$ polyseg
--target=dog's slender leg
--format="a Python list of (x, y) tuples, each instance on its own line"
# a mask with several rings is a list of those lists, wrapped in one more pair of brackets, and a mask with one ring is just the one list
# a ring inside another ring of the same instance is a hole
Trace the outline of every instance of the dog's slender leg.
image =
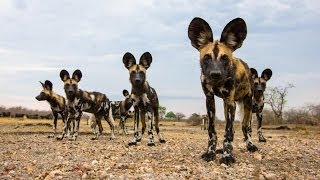
[(232, 144), (234, 136), (234, 131), (233, 124), (235, 115), (236, 107), (235, 102), (227, 98), (227, 99), (224, 100), (224, 112), (226, 120), (226, 125), (224, 138), (223, 147), (223, 153), (220, 163), (223, 163), (228, 165), (235, 162), (235, 158), (233, 156), (233, 152), (232, 154), (233, 148)]
[(113, 118), (111, 106), (110, 107), (109, 112), (107, 116), (105, 116), (105, 119), (108, 123), (110, 127), (111, 131), (110, 141), (111, 139), (112, 141), (115, 137), (114, 132), (114, 118)]
[(148, 146), (155, 146), (154, 140), (153, 129), (154, 118), (153, 113), (152, 114), (149, 110), (147, 113), (148, 123), (148, 133), (149, 139)]
[(122, 134), (121, 129), (122, 131), (122, 118), (121, 116), (118, 124), (118, 133), (121, 134)]
[(97, 126), (96, 117), (93, 115), (91, 115), (89, 119), (90, 121), (90, 126), (93, 134), (96, 136), (97, 132)]
[(206, 99), (206, 105), (209, 122), (208, 120), (208, 137), (209, 135), (208, 142), (208, 148), (206, 152), (201, 156), (204, 160), (209, 161), (211, 161), (215, 159), (216, 155), (216, 149), (217, 137), (216, 133), (214, 120), (215, 116), (215, 100), (213, 95), (211, 96), (207, 96)]
[(70, 140), (76, 140), (78, 136), (79, 132), (80, 122), (82, 115), (82, 111), (80, 111), (79, 113), (78, 111), (78, 116), (76, 116), (75, 121), (75, 132), (74, 130), (73, 138)]
[(123, 128), (124, 134), (128, 135), (126, 134), (128, 134), (127, 126), (126, 128), (127, 117), (125, 117), (123, 121)]
[[(92, 138), (90, 139), (92, 140), (97, 140), (101, 134), (103, 130), (103, 128), (101, 122), (102, 117), (98, 115), (94, 115), (95, 119), (95, 126), (94, 124), (95, 134), (94, 132), (95, 136)], [(98, 131), (97, 129), (98, 127)]]
[(58, 140), (62, 140), (67, 133), (68, 127), (70, 127), (70, 122), (72, 117), (73, 117), (69, 111), (68, 112), (66, 116), (65, 121), (63, 128), (62, 135), (56, 138)]
[(134, 116), (134, 137), (131, 142), (130, 141), (128, 145), (130, 145), (128, 146), (135, 145), (137, 144), (137, 140), (139, 137), (138, 127), (139, 119), (139, 108), (140, 107), (136, 106), (134, 108), (135, 111)]
[(146, 114), (146, 110), (144, 109), (140, 111), (141, 114), (140, 115), (141, 117), (140, 118), (142, 126), (141, 134), (137, 140), (139, 142), (140, 142), (145, 132), (146, 128), (146, 122), (145, 118)]
[(259, 142), (266, 142), (266, 140), (264, 136), (263, 137), (262, 128), (262, 116), (263, 118), (262, 112), (257, 112), (259, 113), (256, 113), (258, 124), (257, 129), (258, 139), (259, 137)]
[(126, 119), (128, 117), (124, 117), (121, 119), (122, 123), (122, 127), (123, 133), (127, 135), (128, 134), (126, 130), (126, 125), (125, 127)]
[(242, 130), (244, 135), (244, 139), (246, 144), (247, 150), (250, 152), (254, 152), (258, 150), (258, 149), (252, 142), (251, 136), (252, 132), (251, 122), (252, 120), (252, 99), (250, 96), (246, 96), (244, 99), (243, 103), (244, 107), (244, 117), (242, 123)]
[(57, 122), (58, 117), (58, 113), (57, 112), (53, 112), (53, 134), (49, 135), (48, 138), (54, 138), (56, 134)]
[(159, 123), (159, 113), (158, 108), (154, 108), (154, 117), (155, 129), (158, 136), (159, 142), (161, 143), (165, 143), (166, 141), (163, 136), (160, 132)]

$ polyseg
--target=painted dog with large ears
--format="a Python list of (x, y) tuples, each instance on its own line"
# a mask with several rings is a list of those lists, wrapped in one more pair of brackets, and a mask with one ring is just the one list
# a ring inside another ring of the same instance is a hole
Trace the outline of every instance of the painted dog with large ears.
[(113, 119), (111, 106), (109, 100), (105, 94), (98, 92), (90, 92), (84, 91), (78, 88), (78, 82), (82, 79), (82, 74), (80, 70), (75, 70), (73, 73), (71, 79), (69, 73), (65, 70), (60, 71), (60, 77), (64, 84), (64, 89), (66, 94), (67, 100), (68, 116), (66, 125), (64, 126), (64, 130), (62, 136), (57, 139), (62, 140), (66, 133), (67, 127), (70, 122), (70, 117), (75, 117), (75, 131), (73, 136), (73, 140), (76, 140), (79, 130), (80, 121), (83, 112), (92, 113), (95, 117), (95, 122), (99, 126), (99, 131), (94, 133), (96, 136), (92, 139), (97, 139), (101, 134), (103, 130), (101, 119), (104, 118), (108, 123), (110, 127), (111, 131), (111, 135), (110, 139), (114, 139), (114, 119)]
[(240, 59), (233, 56), (233, 52), (237, 49), (241, 47), (243, 42), (246, 38), (247, 32), (246, 24), (244, 20), (240, 18), (236, 18), (228, 23), (223, 30), (220, 40), (213, 40), (213, 36), (211, 28), (207, 22), (201, 18), (195, 17), (190, 23), (188, 30), (188, 36), (191, 41), (192, 46), (199, 51), (199, 58), (201, 69), (201, 82), (203, 91), (206, 97), (206, 107), (209, 120), (208, 129), (208, 133), (209, 137), (208, 142), (208, 149), (202, 156), (203, 160), (210, 161), (216, 158), (216, 150), (217, 138), (214, 121), (215, 115), (215, 101), (214, 96), (222, 98), (224, 102), (224, 113), (226, 121), (226, 125), (223, 146), (223, 154), (220, 163), (229, 164), (236, 162), (232, 152), (233, 148), (232, 144), (234, 136), (234, 131), (233, 124), (235, 116), (236, 106), (235, 102), (239, 102), (240, 110), (243, 115), (242, 128), (246, 144), (248, 150), (252, 152), (257, 150), (257, 147), (251, 142), (252, 96), (250, 71), (248, 65)]
[[(123, 63), (125, 67), (129, 70), (130, 81), (132, 85), (131, 93), (131, 97), (133, 100), (133, 104), (135, 112), (134, 119), (134, 136), (133, 140), (128, 145), (135, 145), (140, 142), (146, 128), (145, 115), (147, 115), (148, 121), (148, 131), (149, 139), (148, 146), (155, 146), (154, 140), (153, 131), (153, 124), (155, 125), (155, 129), (158, 135), (159, 141), (161, 143), (165, 143), (165, 139), (163, 137), (160, 133), (159, 124), (159, 114), (158, 110), (159, 106), (158, 96), (154, 88), (152, 88), (146, 80), (146, 70), (149, 68), (152, 61), (152, 57), (149, 52), (145, 52), (141, 57), (137, 65), (135, 58), (131, 53), (128, 52), (123, 55)], [(139, 120), (139, 116), (141, 116), (142, 128), (141, 136), (139, 136), (138, 128)]]
[(56, 136), (58, 114), (60, 114), (63, 122), (64, 123), (66, 122), (67, 114), (67, 112), (66, 101), (64, 97), (58, 94), (53, 91), (53, 85), (50, 80), (46, 80), (43, 84), (40, 80), (40, 82), (43, 88), (39, 95), (35, 97), (38, 101), (47, 101), (50, 105), (53, 116), (53, 134), (48, 136), (48, 138), (52, 138)]
[(265, 69), (262, 73), (260, 78), (258, 75), (258, 73), (256, 69), (252, 68), (250, 68), (252, 80), (253, 80), (252, 86), (253, 96), (253, 102), (252, 112), (255, 113), (256, 113), (257, 121), (258, 121), (257, 132), (259, 140), (259, 142), (266, 142), (266, 140), (262, 133), (262, 121), (263, 115), (262, 115), (264, 104), (264, 92), (266, 88), (266, 84), (269, 79), (270, 81), (270, 79), (272, 75), (272, 70), (270, 69)]
[(126, 130), (125, 124), (128, 117), (129, 119), (130, 115), (130, 108), (132, 107), (133, 103), (133, 98), (132, 100), (131, 95), (125, 88), (123, 91), (124, 100), (120, 101), (111, 101), (112, 111), (114, 119), (119, 119), (118, 131), (120, 132), (120, 129), (122, 129), (123, 133), (128, 134)]

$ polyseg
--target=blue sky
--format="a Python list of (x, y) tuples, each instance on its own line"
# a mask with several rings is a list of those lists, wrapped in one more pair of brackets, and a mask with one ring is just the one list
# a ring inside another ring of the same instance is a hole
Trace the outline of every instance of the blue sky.
[[(72, 72), (76, 69), (82, 70), (83, 77), (79, 85), (83, 90), (104, 92), (112, 100), (119, 100), (123, 89), (130, 89), (129, 76), (122, 63), (122, 56), (128, 51), (133, 53), (138, 60), (143, 52), (149, 51), (153, 56), (153, 62), (147, 73), (147, 78), (149, 82), (158, 92), (160, 104), (175, 112), (182, 112), (188, 115), (194, 112), (205, 113), (205, 99), (200, 84), (200, 68), (197, 50), (192, 47), (187, 35), (187, 29), (190, 22), (196, 16), (204, 18), (211, 25), (215, 39), (219, 38), (223, 27), (231, 20), (237, 17), (241, 17), (247, 22), (248, 34), (241, 48), (235, 51), (235, 55), (246, 61), (250, 67), (255, 67), (260, 74), (264, 68), (269, 68), (273, 69), (273, 76), (267, 85), (276, 86), (292, 83), (296, 86), (289, 91), (288, 107), (299, 107), (309, 103), (320, 103), (319, 45), (320, 39), (320, 1), (314, 0), (259, 1), (249, 0), (242, 1), (230, 0), (224, 2), (205, 0), (158, 1), (154, 0), (142, 1), (124, 1), (118, 0), (110, 1), (90, 1), (80, 0), (76, 1), (22, 0), (0, 0), (0, 105), (11, 106), (21, 105), (33, 109), (49, 109), (48, 104), (36, 101), (34, 97), (40, 92), (41, 86), (38, 81), (51, 80), (56, 92), (63, 94), (63, 84), (59, 77), (60, 70), (64, 68)], [(216, 98), (217, 114), (222, 118), (222, 101)]]

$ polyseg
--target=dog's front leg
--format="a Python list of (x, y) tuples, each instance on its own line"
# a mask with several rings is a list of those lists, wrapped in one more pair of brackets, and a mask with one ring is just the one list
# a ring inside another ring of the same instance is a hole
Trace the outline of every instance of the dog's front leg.
[(207, 161), (211, 161), (215, 159), (216, 155), (216, 148), (217, 138), (215, 128), (214, 117), (215, 119), (215, 102), (214, 95), (207, 95), (206, 98), (206, 104), (208, 119), (209, 119), (208, 124), (208, 137), (209, 135), (208, 142), (208, 148), (206, 152), (201, 156), (202, 158), (203, 159)]
[(235, 162), (235, 158), (233, 156), (233, 152), (232, 154), (233, 149), (232, 142), (233, 142), (234, 134), (233, 124), (235, 116), (236, 106), (234, 100), (227, 98), (228, 99), (224, 99), (224, 111), (226, 122), (226, 126), (223, 144), (223, 154), (221, 160), (220, 158), (220, 163), (224, 163), (224, 164), (228, 165)]
[(251, 124), (252, 118), (252, 98), (249, 96), (245, 96), (244, 101), (243, 99), (244, 111), (244, 117), (242, 121), (242, 130), (244, 135), (244, 139), (246, 144), (247, 150), (250, 152), (254, 152), (258, 150), (258, 149), (253, 143), (251, 138), (252, 130)]
[(134, 107), (135, 112), (134, 117), (134, 137), (131, 142), (130, 141), (128, 145), (130, 146), (132, 145), (136, 145), (139, 139), (140, 139), (141, 142), (141, 138), (139, 138), (138, 124), (139, 122), (139, 107), (137, 106)]
[(82, 115), (82, 111), (80, 111), (76, 113), (75, 124), (74, 123), (75, 127), (74, 133), (71, 140), (74, 140), (74, 142), (77, 138), (79, 131), (80, 122)]
[(263, 137), (262, 128), (262, 117), (263, 119), (262, 110), (261, 112), (257, 112), (256, 115), (258, 123), (257, 128), (257, 132), (259, 140), (259, 142), (266, 142), (266, 140), (264, 136)]
[(65, 118), (63, 128), (62, 135), (55, 138), (58, 140), (62, 140), (67, 133), (69, 126), (70, 128), (70, 123), (73, 116), (73, 114), (72, 116), (69, 110), (66, 114), (67, 115), (64, 115)]
[(49, 135), (48, 138), (54, 138), (56, 134), (57, 122), (58, 117), (58, 113), (57, 112), (53, 112), (53, 134)]
[(109, 110), (109, 111), (107, 115), (106, 117), (105, 115), (105, 118), (108, 123), (110, 127), (111, 132), (110, 139), (111, 140), (113, 140), (115, 138), (114, 131), (115, 125), (113, 124), (115, 124), (112, 112), (111, 104)]
[(155, 146), (154, 139), (153, 131), (154, 117), (154, 113), (153, 113), (149, 111), (145, 114), (147, 114), (148, 122), (148, 131), (149, 141), (147, 145), (150, 146)]

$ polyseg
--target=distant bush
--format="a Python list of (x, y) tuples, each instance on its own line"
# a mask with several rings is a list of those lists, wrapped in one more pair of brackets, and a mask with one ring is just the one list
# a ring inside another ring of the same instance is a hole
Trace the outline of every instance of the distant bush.
[(295, 108), (293, 108), (289, 110), (285, 113), (285, 118), (288, 124), (303, 124), (315, 126), (320, 124), (320, 105), (310, 105), (308, 106), (297, 109)]
[[(196, 113), (193, 113), (188, 119), (188, 123), (193, 126), (201, 126), (199, 125), (203, 126), (203, 129), (206, 130), (207, 130), (208, 123), (208, 119), (207, 115), (200, 115)], [(221, 119), (220, 121), (216, 116), (215, 119), (215, 124), (220, 123), (221, 123)]]

